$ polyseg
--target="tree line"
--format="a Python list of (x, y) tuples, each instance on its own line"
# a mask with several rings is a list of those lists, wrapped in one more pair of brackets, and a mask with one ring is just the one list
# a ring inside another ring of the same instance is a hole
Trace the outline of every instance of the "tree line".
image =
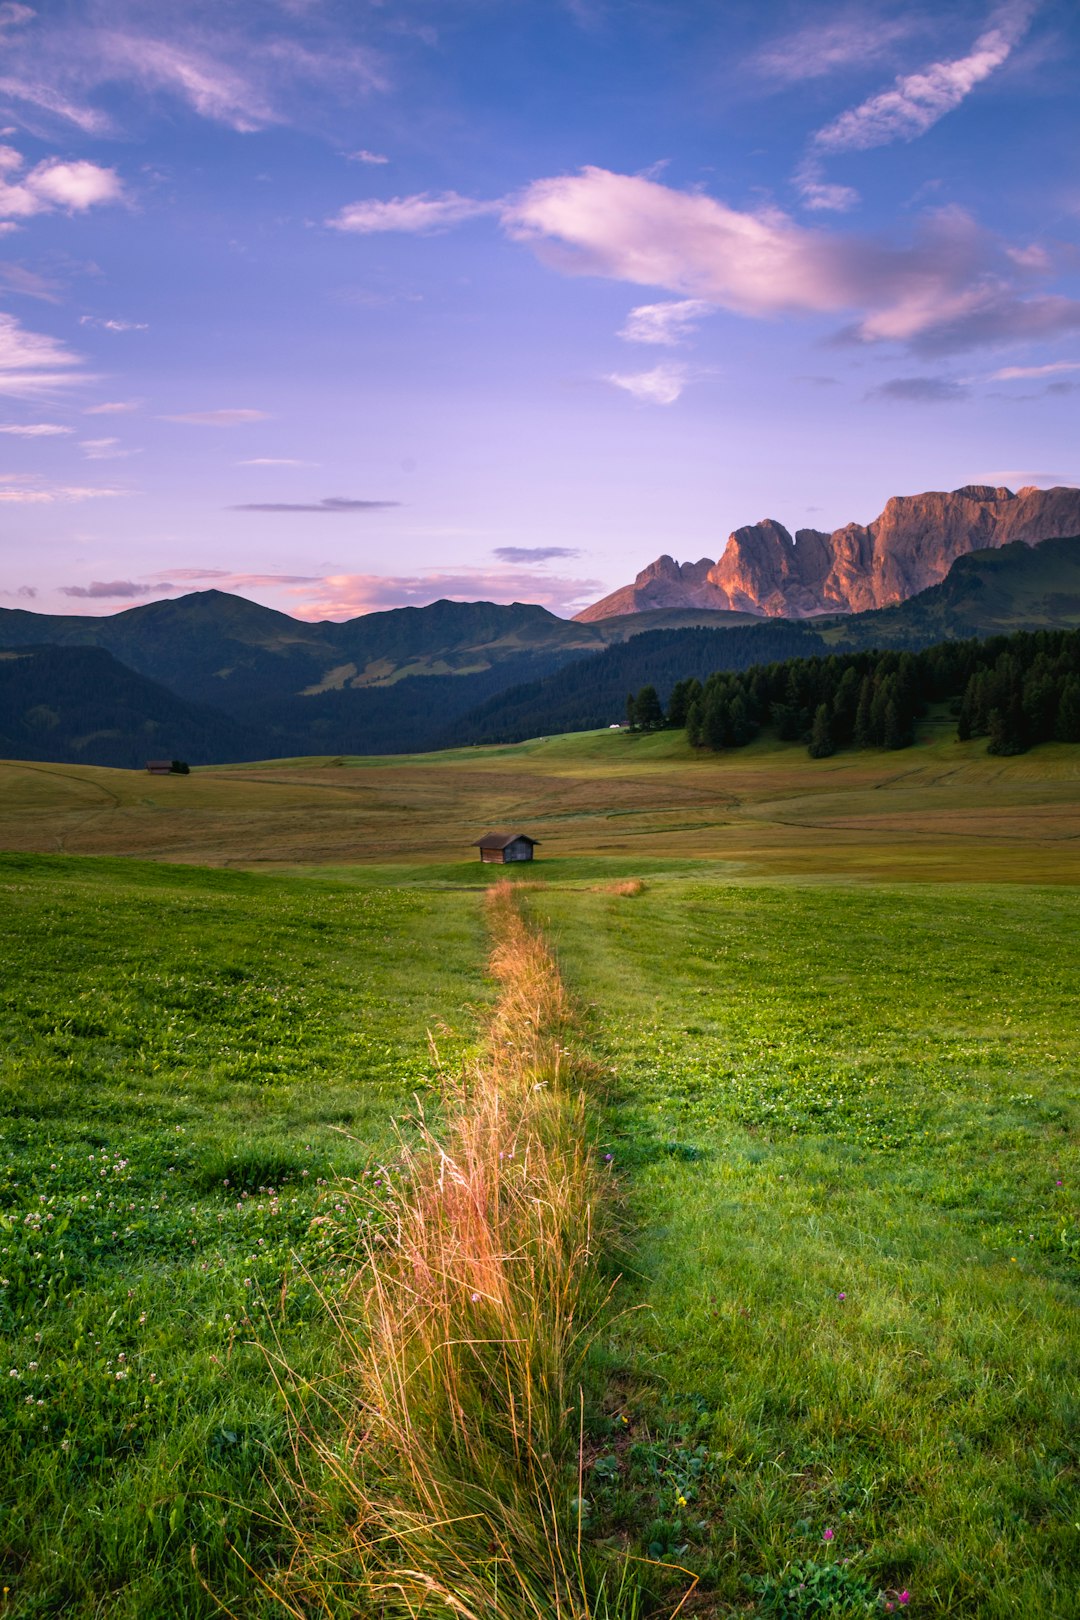
[(1080, 631), (1035, 631), (977, 640), (941, 643), (921, 651), (873, 650), (785, 660), (736, 672), (724, 671), (675, 681), (665, 708), (655, 685), (646, 685), (625, 700), (630, 729), (685, 728), (690, 744), (717, 751), (746, 745), (768, 726), (782, 740), (804, 742), (811, 757), (824, 758), (843, 748), (901, 749), (914, 743), (916, 721), (933, 705), (948, 704), (957, 719), (957, 736), (962, 740), (986, 736), (989, 754), (1016, 755), (1044, 741), (1080, 742)]

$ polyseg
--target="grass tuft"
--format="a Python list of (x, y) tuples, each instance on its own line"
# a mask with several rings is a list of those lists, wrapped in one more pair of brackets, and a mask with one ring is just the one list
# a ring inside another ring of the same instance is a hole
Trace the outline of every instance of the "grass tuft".
[(344, 1354), (344, 1375), (326, 1396), (334, 1421), (299, 1429), (297, 1457), (317, 1458), (307, 1529), (300, 1525), (290, 1591), (299, 1613), (334, 1612), (342, 1600), (411, 1620), (422, 1610), (474, 1620), (636, 1613), (638, 1590), (627, 1569), (601, 1565), (582, 1541), (582, 1387), (586, 1357), (611, 1290), (595, 1263), (616, 1237), (610, 1179), (597, 1160), (587, 1111), (596, 1073), (575, 1044), (573, 1014), (554, 957), (523, 918), (511, 884), (502, 882), (486, 898), (494, 943), (490, 968), (500, 987), (484, 1053), (448, 1091), (439, 1134), (423, 1122), (405, 1147), (382, 1236), (369, 1241), (362, 1265), (335, 1314)]

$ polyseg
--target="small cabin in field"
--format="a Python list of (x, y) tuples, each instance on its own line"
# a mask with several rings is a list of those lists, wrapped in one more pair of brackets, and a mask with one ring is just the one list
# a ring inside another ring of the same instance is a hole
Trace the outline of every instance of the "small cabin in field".
[(481, 862), (499, 864), (534, 860), (533, 850), (539, 841), (520, 833), (514, 834), (494, 833), (485, 834), (473, 847), (479, 848)]
[(154, 775), (189, 774), (189, 766), (185, 761), (175, 760), (154, 760), (146, 762), (146, 772)]

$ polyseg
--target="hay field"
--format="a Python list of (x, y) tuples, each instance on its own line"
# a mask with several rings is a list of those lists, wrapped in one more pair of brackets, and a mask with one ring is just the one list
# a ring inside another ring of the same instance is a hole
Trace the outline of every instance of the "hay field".
[(925, 722), (918, 746), (899, 752), (844, 753), (814, 762), (800, 746), (765, 741), (723, 756), (690, 751), (681, 733), (588, 732), (502, 747), (471, 748), (424, 756), (296, 759), (197, 769), (190, 777), (150, 778), (143, 773), (66, 765), (0, 763), (0, 848), (25, 852), (109, 855), (236, 867), (469, 864), (472, 841), (491, 827), (521, 827), (540, 839), (543, 862), (583, 857), (614, 863), (723, 863), (726, 877), (799, 876), (1068, 883), (1080, 880), (1080, 748), (1051, 744), (1011, 760), (987, 757), (984, 742), (957, 743), (951, 721)]

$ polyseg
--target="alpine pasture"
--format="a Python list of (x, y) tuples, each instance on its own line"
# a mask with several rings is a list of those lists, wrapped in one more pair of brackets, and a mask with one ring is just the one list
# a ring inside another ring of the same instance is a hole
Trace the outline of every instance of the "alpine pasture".
[[(1077, 1612), (1080, 1217), (1077, 1200), (1080, 749), (1058, 744), (999, 760), (931, 720), (913, 749), (808, 760), (800, 747), (757, 743), (731, 756), (696, 756), (678, 734), (591, 733), (417, 758), (274, 761), (165, 778), (72, 766), (0, 765), (3, 1039), (3, 1613), (24, 1616), (367, 1614), (373, 1605), (332, 1549), (359, 1544), (372, 1500), (346, 1488), (363, 1461), (340, 1408), (352, 1398), (341, 1329), (364, 1333), (356, 1278), (394, 1235), (407, 1167), (452, 1110), (497, 1009), (482, 865), (468, 845), (494, 827), (542, 841), (515, 894), (523, 922), (553, 949), (573, 1010), (572, 1044), (593, 1067), (585, 1145), (617, 1208), (620, 1243), (594, 1258), (610, 1292), (563, 1410), (564, 1446), (550, 1500), (572, 1575), (562, 1613), (768, 1615), (1074, 1616)], [(545, 1613), (524, 1567), (517, 1585), (479, 1548), (461, 1613)]]

